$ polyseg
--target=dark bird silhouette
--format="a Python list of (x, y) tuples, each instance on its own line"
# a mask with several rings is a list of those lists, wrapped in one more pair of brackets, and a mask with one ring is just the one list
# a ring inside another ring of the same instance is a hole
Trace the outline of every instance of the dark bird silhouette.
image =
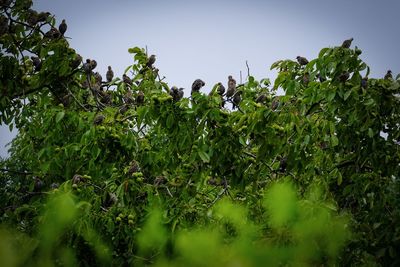
[(102, 81), (102, 77), (99, 72), (96, 72), (94, 75), (96, 83), (99, 84), (101, 84)]
[(361, 87), (365, 89), (367, 88), (368, 84), (368, 77), (364, 77), (363, 79), (362, 77), (361, 83)]
[(325, 81), (327, 80), (325, 79), (327, 78), (323, 77), (319, 72), (316, 76), (319, 80), (321, 83)]
[(391, 70), (388, 70), (384, 77), (385, 80), (393, 79), (392, 72)]
[(67, 25), (65, 20), (64, 18), (59, 26), (59, 32), (60, 32), (63, 37), (64, 35), (64, 34), (67, 30)]
[(144, 103), (145, 96), (143, 92), (141, 91), (139, 91), (137, 96), (136, 98), (136, 102), (139, 106), (140, 105)]
[(96, 60), (91, 60), (90, 62), (91, 70), (94, 70), (96, 68), (97, 64)]
[(90, 59), (86, 59), (86, 61), (83, 65), (83, 70), (84, 70), (86, 74), (90, 74), (92, 69), (91, 65), (91, 61)]
[(151, 55), (148, 59), (146, 66), (150, 68), (152, 67), (156, 60), (156, 56), (155, 55)]
[(35, 69), (33, 70), (36, 72), (40, 71), (42, 64), (42, 63), (39, 57), (33, 56), (31, 56), (32, 63)]
[(302, 80), (305, 86), (307, 86), (310, 80), (310, 76), (308, 72), (305, 72), (302, 78)]
[(76, 54), (75, 58), (70, 64), (71, 68), (74, 69), (78, 68), (82, 61), (82, 57), (78, 54)]
[(35, 180), (34, 183), (34, 188), (33, 188), (35, 192), (39, 192), (44, 186), (44, 182), (40, 179), (37, 177), (35, 177), (34, 180)]
[(225, 88), (220, 81), (217, 85), (218, 85), (217, 92), (221, 97), (225, 92)]
[(202, 87), (205, 86), (205, 82), (200, 79), (197, 79), (193, 82), (192, 87), (192, 93), (197, 92), (199, 92)]
[(238, 107), (239, 107), (239, 105), (241, 101), (241, 96), (242, 92), (240, 91), (239, 91), (235, 93), (232, 100), (232, 109), (234, 109)]
[(343, 48), (350, 48), (351, 44), (353, 40), (353, 38), (349, 38), (351, 39), (348, 39), (344, 41), (343, 42), (341, 46)]
[(108, 70), (106, 74), (106, 76), (107, 82), (111, 82), (114, 76), (113, 69), (112, 71), (111, 66), (108, 66)]
[(177, 100), (181, 100), (183, 98), (184, 94), (184, 88), (179, 88), (178, 93), (179, 99)]
[(104, 115), (100, 114), (98, 115), (94, 118), (93, 124), (94, 123), (96, 125), (98, 125), (102, 123), (104, 121), (105, 117)]
[(279, 171), (281, 172), (285, 172), (287, 167), (287, 157), (282, 157), (280, 161)]
[(226, 97), (229, 98), (230, 98), (235, 94), (236, 90), (236, 81), (231, 75), (229, 76), (228, 77), (228, 88), (226, 93)]
[(257, 97), (256, 102), (257, 103), (264, 103), (267, 97), (267, 95), (265, 94), (261, 94)]
[(296, 58), (298, 62), (301, 66), (307, 65), (309, 62), (305, 57), (297, 56)]
[(184, 94), (184, 88), (179, 88), (179, 90), (176, 86), (172, 86), (174, 87), (171, 87), (170, 91), (170, 95), (172, 96), (174, 101), (178, 101), (182, 99)]
[(343, 73), (338, 76), (340, 77), (338, 77), (341, 82), (345, 82), (349, 79), (350, 75), (350, 73), (346, 71), (343, 71), (345, 72), (341, 72)]
[(125, 74), (123, 74), (123, 82), (126, 84), (131, 86), (132, 84), (132, 80)]

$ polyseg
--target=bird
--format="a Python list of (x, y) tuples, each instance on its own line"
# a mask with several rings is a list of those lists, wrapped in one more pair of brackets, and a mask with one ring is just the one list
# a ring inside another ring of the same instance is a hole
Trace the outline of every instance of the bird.
[(280, 161), (279, 170), (281, 172), (285, 172), (287, 167), (287, 157), (282, 157)]
[(97, 65), (97, 64), (96, 60), (91, 60), (90, 62), (91, 70), (95, 69)]
[(319, 72), (316, 76), (319, 80), (321, 83), (325, 81), (327, 80), (325, 79), (327, 78), (323, 77)]
[(123, 82), (126, 84), (131, 86), (132, 84), (132, 80), (125, 74), (123, 74)]
[(106, 76), (107, 82), (111, 82), (114, 76), (113, 70), (112, 70), (111, 66), (108, 66), (108, 70), (106, 74)]
[(226, 89), (225, 88), (220, 81), (217, 85), (218, 85), (217, 92), (220, 96), (224, 96), (222, 95), (224, 94)]
[(128, 90), (124, 95), (123, 97), (124, 103), (128, 104), (132, 104), (134, 103), (133, 94), (132, 96), (132, 91), (130, 90)]
[(179, 88), (179, 90), (176, 86), (172, 86), (169, 93), (170, 93), (170, 94), (173, 98), (173, 99), (175, 102), (181, 100), (183, 98), (184, 94), (184, 88)]
[(392, 72), (391, 70), (388, 70), (384, 77), (385, 80), (393, 79)]
[(363, 79), (362, 77), (361, 83), (361, 87), (365, 89), (367, 88), (368, 84), (368, 77), (364, 77)]
[(346, 82), (349, 78), (350, 77), (350, 73), (346, 71), (344, 71), (338, 76), (340, 77), (338, 77), (341, 82)]
[(37, 17), (37, 23), (42, 22), (46, 22), (48, 17), (51, 15), (49, 12), (40, 12)]
[(83, 177), (81, 175), (75, 174), (72, 179), (72, 184), (77, 184), (83, 181)]
[(267, 97), (267, 95), (265, 94), (261, 94), (257, 97), (256, 102), (257, 103), (264, 103)]
[(243, 92), (239, 91), (235, 93), (232, 100), (232, 109), (235, 109), (237, 106), (238, 108), (241, 101), (241, 93)]
[(231, 75), (229, 76), (228, 77), (228, 88), (226, 92), (226, 97), (229, 98), (233, 96), (235, 94), (236, 90), (236, 81)]
[(94, 123), (96, 125), (98, 125), (102, 123), (104, 121), (105, 117), (104, 115), (100, 114), (98, 115), (94, 118), (93, 124)]
[(36, 72), (40, 71), (42, 64), (42, 63), (39, 57), (33, 56), (31, 56), (32, 63), (35, 68), (34, 71)]
[(279, 107), (280, 103), (278, 98), (277, 98), (273, 100), (271, 104), (271, 109), (274, 110), (275, 110)]
[(140, 105), (144, 103), (144, 99), (145, 97), (143, 91), (139, 91), (137, 96), (136, 98), (136, 102), (139, 106)]
[(308, 72), (305, 72), (302, 78), (302, 80), (305, 86), (307, 86), (310, 80), (310, 76)]
[(27, 12), (27, 16), (26, 19), (27, 23), (31, 26), (34, 26), (38, 21), (38, 14), (35, 10), (29, 9), (25, 12)]
[(91, 61), (90, 59), (86, 59), (86, 61), (83, 65), (83, 69), (86, 74), (90, 74), (92, 70)]
[(353, 40), (353, 38), (349, 38), (351, 39), (348, 39), (344, 41), (343, 42), (341, 46), (343, 48), (350, 48), (351, 44)]
[(102, 77), (99, 72), (96, 72), (94, 75), (96, 83), (99, 84), (101, 84), (102, 81)]
[(301, 66), (307, 65), (309, 62), (305, 57), (297, 56), (296, 58), (298, 62)]
[(151, 68), (153, 64), (154, 64), (156, 60), (156, 56), (155, 55), (151, 55), (148, 59), (146, 66), (150, 68)]
[(110, 105), (112, 102), (112, 98), (111, 91), (104, 92), (102, 91), (98, 91), (100, 92), (101, 100), (100, 98), (101, 103), (102, 103), (106, 105)]
[(59, 26), (59, 28), (58, 28), (60, 33), (61, 33), (62, 36), (64, 36), (64, 32), (65, 33), (67, 29), (67, 25), (65, 20), (64, 18)]
[(195, 92), (199, 92), (201, 88), (205, 85), (205, 82), (200, 79), (197, 79), (193, 82), (192, 87), (192, 93)]
[(34, 183), (34, 191), (36, 192), (40, 191), (43, 187), (44, 186), (44, 182), (40, 179), (37, 177), (35, 177), (34, 180), (35, 180)]
[(75, 58), (74, 60), (70, 62), (70, 65), (72, 69), (76, 69), (80, 65), (82, 61), (82, 57), (78, 54), (77, 55), (76, 53)]
[(179, 88), (178, 94), (179, 98), (180, 101), (183, 97), (184, 95), (184, 88)]
[(132, 175), (132, 174), (140, 171), (139, 163), (135, 160), (133, 160), (132, 162), (131, 160), (130, 166), (128, 170), (128, 174)]

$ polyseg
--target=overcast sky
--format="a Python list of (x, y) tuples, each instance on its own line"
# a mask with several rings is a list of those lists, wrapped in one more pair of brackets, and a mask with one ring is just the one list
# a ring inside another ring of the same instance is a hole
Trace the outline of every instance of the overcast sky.
[[(268, 77), (274, 79), (275, 73), (269, 71), (271, 64), (280, 59), (294, 59), (299, 55), (314, 59), (322, 47), (340, 45), (344, 39), (354, 38), (353, 43), (363, 50), (362, 57), (371, 68), (371, 77), (381, 77), (391, 68), (396, 76), (400, 71), (399, 49), (400, 39), (400, 0), (341, 0), (335, 1), (313, 0), (273, 0), (269, 1), (233, 0), (212, 1), (168, 0), (119, 0), (113, 1), (77, 0), (34, 0), (34, 8), (39, 11), (48, 11), (55, 15), (58, 22), (65, 18), (69, 28), (65, 35), (71, 38), (70, 43), (83, 57), (95, 59), (98, 63), (97, 70), (105, 77), (106, 67), (111, 65), (116, 75), (121, 76), (125, 68), (134, 62), (127, 49), (134, 46), (147, 47), (149, 53), (157, 56), (156, 67), (160, 69), (161, 76), (165, 76), (168, 84), (186, 88), (188, 93), (194, 79), (201, 78), (206, 82), (206, 92), (217, 82), (226, 82), (228, 75), (233, 75), (239, 82), (241, 70), (244, 78), (247, 71), (245, 61), (249, 63), (251, 75), (259, 79)], [(0, 157), (8, 155), (4, 146), (16, 134), (10, 134), (7, 127), (0, 126)]]

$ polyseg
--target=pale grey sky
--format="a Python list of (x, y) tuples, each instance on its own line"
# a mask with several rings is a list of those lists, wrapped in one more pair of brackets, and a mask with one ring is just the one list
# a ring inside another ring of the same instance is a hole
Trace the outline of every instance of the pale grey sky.
[[(98, 63), (98, 70), (104, 76), (108, 65), (112, 66), (116, 75), (121, 76), (124, 69), (134, 61), (126, 49), (133, 46), (148, 47), (149, 53), (157, 55), (156, 65), (169, 84), (187, 88), (186, 96), (194, 79), (201, 78), (206, 82), (206, 92), (218, 81), (225, 82), (231, 73), (238, 81), (240, 70), (245, 78), (246, 69), (245, 61), (248, 61), (252, 75), (259, 79), (267, 77), (273, 80), (276, 74), (268, 71), (272, 63), (280, 59), (294, 59), (299, 55), (314, 59), (321, 48), (340, 44), (345, 39), (354, 37), (353, 43), (363, 50), (362, 58), (372, 67), (371, 77), (381, 77), (391, 68), (396, 75), (400, 70), (398, 45), (400, 41), (400, 1), (396, 0), (341, 0), (335, 1), (313, 0), (275, 0), (267, 1), (224, 0), (220, 1), (160, 0), (132, 1), (124, 0), (111, 1), (81, 0), (36, 0), (34, 6), (36, 10), (54, 13), (58, 22), (65, 18), (69, 27), (65, 35), (70, 37), (70, 44), (85, 58), (94, 58)], [(7, 154), (3, 146), (14, 136), (3, 125), (0, 129), (0, 157)]]

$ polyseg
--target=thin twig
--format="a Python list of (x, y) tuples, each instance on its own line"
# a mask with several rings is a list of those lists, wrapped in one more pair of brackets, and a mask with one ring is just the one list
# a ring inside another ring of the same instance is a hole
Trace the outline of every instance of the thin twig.
[(247, 79), (250, 77), (250, 70), (247, 59), (246, 61), (247, 73), (248, 74)]
[(7, 172), (19, 174), (26, 175), (34, 174), (31, 172), (25, 172), (27, 171), (23, 172), (25, 171), (12, 170), (8, 169), (0, 168), (0, 171), (3, 172)]
[(64, 87), (68, 92), (74, 99), (77, 104), (86, 111), (90, 111), (84, 107), (86, 106), (83, 106), (83, 104), (79, 102), (79, 101), (68, 87), (63, 84)]

